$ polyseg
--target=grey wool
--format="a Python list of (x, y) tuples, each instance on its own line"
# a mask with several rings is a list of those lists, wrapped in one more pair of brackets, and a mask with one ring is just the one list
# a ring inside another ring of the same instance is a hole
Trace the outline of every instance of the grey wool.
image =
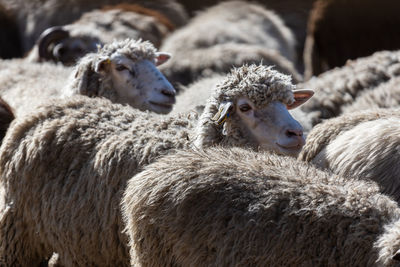
[(343, 111), (343, 107), (353, 103), (363, 92), (374, 88), (400, 75), (400, 51), (383, 51), (377, 52), (370, 56), (349, 61), (343, 67), (333, 69), (298, 85), (299, 88), (314, 88), (315, 96), (299, 108), (307, 114), (313, 125), (319, 123), (323, 120), (340, 115)]
[(372, 88), (363, 92), (355, 99), (353, 103), (350, 103), (342, 108), (343, 113), (350, 113), (373, 108), (395, 108), (400, 107), (400, 77), (396, 76), (374, 88)]
[(216, 148), (199, 151), (182, 151), (162, 158), (129, 180), (121, 205), (126, 226), (125, 231), (130, 237), (131, 266), (394, 266), (397, 262), (391, 258), (397, 254), (400, 247), (400, 210), (396, 202), (379, 192), (376, 183), (359, 180), (347, 180), (327, 172), (323, 172), (306, 163), (268, 153), (259, 153), (239, 148)]
[(378, 183), (382, 192), (390, 196), (397, 201), (400, 202), (400, 167), (398, 163), (400, 160), (400, 154), (399, 150), (400, 142), (400, 108), (395, 109), (374, 109), (366, 110), (344, 114), (338, 117), (327, 120), (315, 126), (309, 134), (307, 138), (306, 144), (300, 154), (298, 159), (313, 163), (321, 169), (325, 169), (345, 177), (372, 180)]
[[(206, 111), (199, 120), (197, 114), (184, 114), (168, 116), (146, 113), (99, 98), (90, 98), (79, 96), (51, 101), (29, 114), (18, 117), (9, 129), (0, 149), (0, 190), (4, 190), (5, 204), (4, 213), (0, 220), (0, 259), (4, 265), (14, 264), (19, 265), (35, 264), (51, 256), (54, 251), (59, 255), (58, 263), (64, 266), (91, 266), (95, 265), (108, 266), (125, 266), (129, 264), (129, 256), (126, 236), (122, 234), (123, 226), (119, 205), (127, 180), (139, 172), (147, 165), (167, 154), (196, 145), (200, 148), (218, 144), (229, 146), (244, 146), (258, 149), (253, 143), (241, 137), (240, 129), (235, 125), (236, 117), (231, 115), (222, 126), (211, 120), (218, 110), (221, 101), (228, 101), (240, 96), (246, 96), (252, 100), (265, 101), (276, 99), (289, 103), (293, 100), (292, 85), (289, 77), (264, 66), (245, 66), (235, 70), (223, 80), (205, 108)], [(225, 125), (229, 125), (232, 130), (227, 133), (223, 132)]]
[[(237, 63), (236, 57), (230, 57), (232, 49), (226, 48), (227, 54), (224, 54), (225, 49), (213, 49), (214, 45), (218, 47), (223, 44), (238, 44), (256, 47), (252, 49), (246, 48), (243, 52), (249, 60), (257, 54), (264, 54), (262, 58), (270, 58), (268, 61), (283, 62), (282, 66), (287, 65), (284, 60), (279, 59), (283, 58), (290, 62), (290, 68), (295, 70), (293, 65), (297, 57), (295, 48), (296, 42), (293, 34), (289, 28), (285, 25), (281, 18), (272, 11), (267, 9), (261, 5), (244, 1), (226, 1), (217, 4), (197, 13), (189, 22), (188, 24), (174, 32), (164, 40), (161, 49), (169, 52), (175, 55), (173, 59), (162, 67), (167, 77), (173, 82), (178, 82), (186, 85), (194, 81), (197, 77), (192, 77), (202, 73), (195, 69), (201, 69), (201, 64), (203, 67), (220, 71), (225, 71), (221, 68), (218, 68), (218, 63), (212, 61), (216, 60), (229, 63), (230, 61), (232, 66), (239, 66), (232, 63)], [(195, 57), (189, 62), (195, 66), (192, 66), (182, 63), (188, 61), (193, 56)], [(257, 63), (253, 61), (242, 61), (242, 64), (247, 63)], [(236, 53), (240, 58), (246, 59), (241, 53)], [(261, 48), (268, 53), (260, 53)], [(206, 60), (210, 56), (213, 60)], [(275, 52), (279, 56), (273, 56)], [(203, 58), (199, 57), (203, 54)]]

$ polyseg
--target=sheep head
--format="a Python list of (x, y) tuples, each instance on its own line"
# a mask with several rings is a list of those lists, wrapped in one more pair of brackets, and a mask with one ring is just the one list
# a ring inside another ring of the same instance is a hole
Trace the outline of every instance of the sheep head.
[(88, 35), (76, 36), (71, 36), (70, 31), (65, 27), (56, 26), (48, 29), (43, 32), (39, 38), (37, 44), (38, 47), (39, 61), (50, 61), (59, 62), (63, 64), (68, 66), (73, 65), (82, 57), (86, 54), (97, 50), (97, 47), (100, 43), (99, 39)]
[(105, 97), (116, 103), (128, 104), (135, 108), (142, 110), (148, 110), (164, 114), (169, 113), (172, 109), (175, 99), (176, 91), (156, 66), (166, 62), (170, 57), (169, 53), (157, 52), (151, 42), (143, 41), (126, 40), (121, 42), (116, 42), (106, 45), (95, 54), (89, 54), (80, 60), (75, 70), (72, 85), (70, 86), (75, 93), (91, 96), (100, 96)]
[(281, 154), (296, 156), (305, 144), (302, 127), (290, 114), (288, 110), (296, 107), (307, 101), (313, 94), (313, 90), (295, 90), (290, 81), (290, 77), (279, 73), (267, 66), (246, 65), (233, 71), (222, 83), (218, 85), (215, 93), (209, 100), (199, 122), (195, 146), (202, 147), (217, 144), (235, 146), (247, 146), (257, 149), (274, 151)]

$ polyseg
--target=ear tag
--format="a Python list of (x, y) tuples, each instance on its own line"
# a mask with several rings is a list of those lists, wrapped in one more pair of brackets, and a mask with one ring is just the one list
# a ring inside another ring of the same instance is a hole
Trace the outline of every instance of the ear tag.
[(111, 64), (111, 60), (109, 59), (110, 58), (106, 59), (105, 63), (107, 64)]
[(217, 122), (220, 126), (229, 116), (229, 109), (231, 108), (231, 104), (226, 104), (221, 106), (216, 114), (212, 119), (212, 120)]
[(227, 113), (226, 116), (223, 117), (222, 120), (218, 121), (219, 126), (220, 125), (223, 124), (228, 117), (229, 117), (229, 113)]

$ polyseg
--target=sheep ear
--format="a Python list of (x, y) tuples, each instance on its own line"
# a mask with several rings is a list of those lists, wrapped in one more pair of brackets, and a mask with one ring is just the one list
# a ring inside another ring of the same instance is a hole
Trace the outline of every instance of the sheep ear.
[(108, 67), (111, 63), (111, 60), (107, 57), (103, 57), (105, 58), (101, 58), (95, 63), (94, 70), (97, 73), (105, 73)]
[(400, 261), (400, 250), (399, 250), (395, 253), (394, 254), (392, 257), (392, 259), (396, 261)]
[(221, 124), (230, 116), (233, 109), (233, 103), (231, 102), (224, 102), (220, 104), (218, 111), (214, 116), (212, 119), (212, 120), (218, 122), (216, 123)]
[(314, 94), (314, 92), (313, 90), (305, 89), (298, 89), (300, 90), (295, 90), (293, 91), (295, 100), (292, 104), (288, 105), (287, 104), (287, 109), (293, 109), (303, 104), (309, 100)]
[(162, 52), (157, 52), (156, 55), (155, 61), (155, 65), (158, 66), (166, 62), (171, 58), (171, 54), (170, 53)]
[(75, 88), (76, 87), (79, 94), (86, 95), (91, 97), (93, 96), (97, 96), (98, 92), (99, 80), (98, 82), (99, 76), (99, 74), (94, 71), (91, 65), (90, 61), (85, 64), (82, 63), (78, 64), (77, 69), (74, 76), (75, 84)]

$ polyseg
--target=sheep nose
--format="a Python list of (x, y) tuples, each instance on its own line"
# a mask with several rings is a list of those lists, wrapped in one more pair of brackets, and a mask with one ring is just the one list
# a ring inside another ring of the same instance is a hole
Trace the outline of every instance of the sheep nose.
[(286, 130), (286, 133), (285, 133), (287, 137), (291, 138), (292, 137), (302, 137), (303, 135), (303, 131), (299, 129), (290, 129)]
[(166, 89), (162, 89), (161, 92), (163, 95), (170, 97), (175, 97), (176, 93), (176, 91), (174, 90)]

